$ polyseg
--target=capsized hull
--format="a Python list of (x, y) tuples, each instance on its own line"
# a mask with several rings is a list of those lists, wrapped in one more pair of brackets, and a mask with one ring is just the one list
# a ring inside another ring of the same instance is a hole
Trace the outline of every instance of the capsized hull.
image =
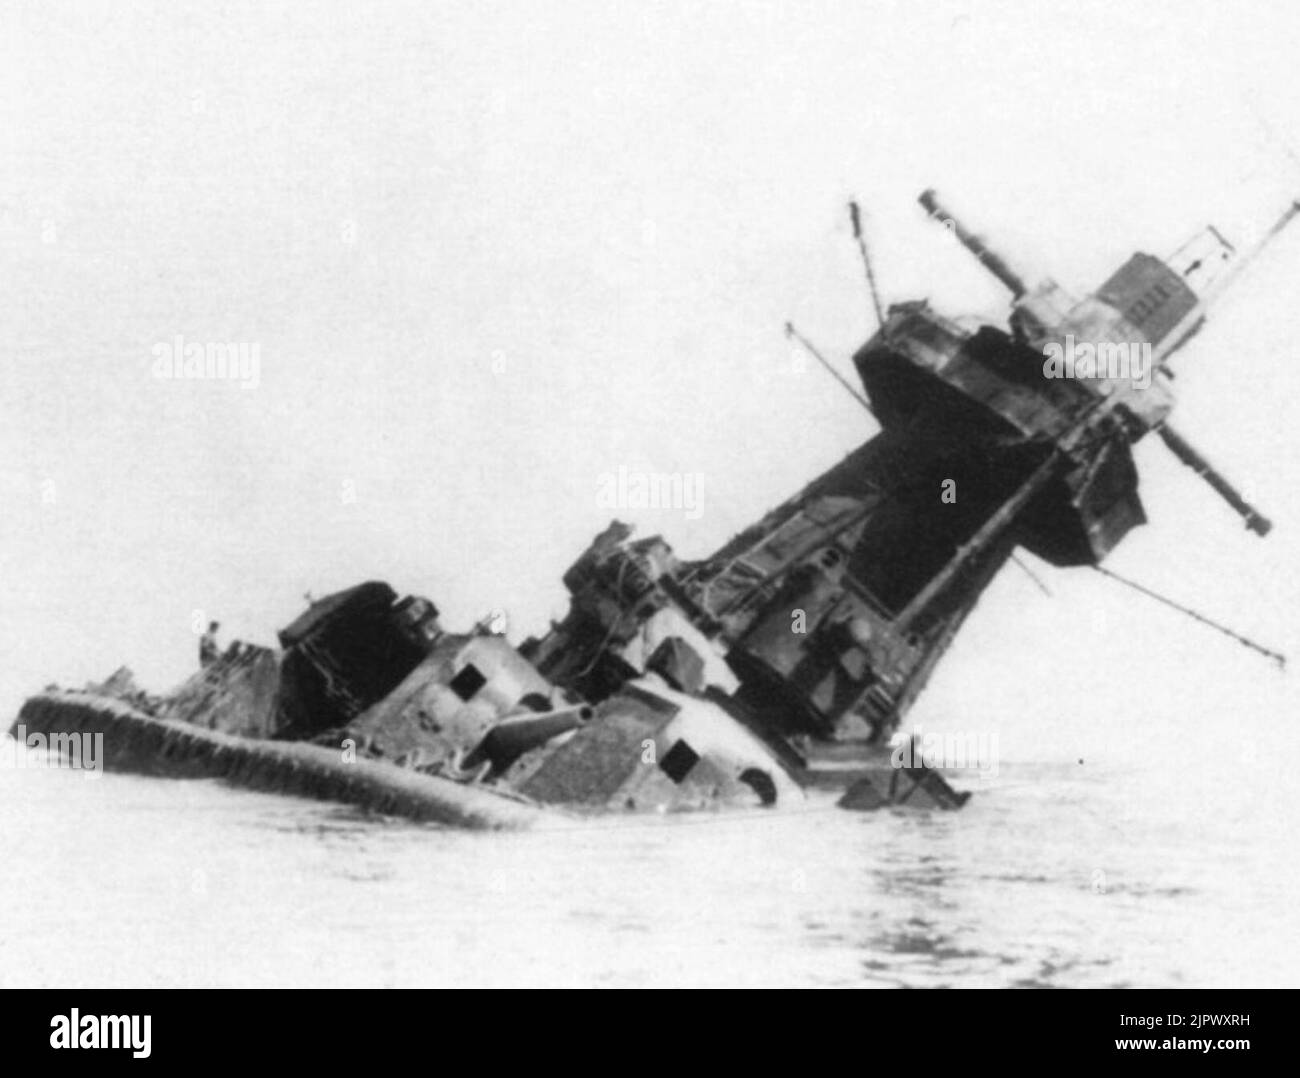
[(340, 802), (385, 814), (479, 830), (527, 829), (564, 821), (563, 813), (510, 796), (506, 791), (490, 790), (362, 758), (350, 759), (341, 752), (308, 743), (251, 739), (155, 718), (112, 698), (79, 692), (48, 692), (28, 699), (10, 733), (31, 735), (103, 735), (103, 767), (107, 770), (174, 778), (217, 778), (239, 787)]
[[(39, 736), (52, 751), (71, 738), (103, 736), (96, 764), (104, 770), (175, 779), (216, 778), (236, 787), (342, 803), (382, 814), (473, 830), (518, 830), (551, 827), (607, 810), (642, 810), (663, 807), (646, 804), (598, 805), (579, 798), (571, 804), (544, 804), (523, 796), (508, 787), (459, 781), (318, 744), (249, 738), (151, 716), (116, 698), (87, 691), (48, 691), (27, 700), (9, 733), (33, 745)], [(794, 774), (801, 786), (844, 793), (838, 804), (847, 809), (875, 809), (891, 805), (932, 808), (959, 808), (969, 795), (953, 791), (938, 773), (929, 769), (901, 769), (891, 766), (889, 750), (872, 746), (846, 747), (831, 760), (815, 758)], [(784, 796), (782, 806), (804, 800)], [(720, 800), (713, 807), (730, 807)]]

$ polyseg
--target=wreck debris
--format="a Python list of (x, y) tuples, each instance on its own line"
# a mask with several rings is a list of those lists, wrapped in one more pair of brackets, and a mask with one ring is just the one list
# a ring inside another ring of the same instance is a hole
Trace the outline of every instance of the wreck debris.
[[(855, 204), (850, 210), (880, 325), (852, 359), (866, 396), (840, 380), (878, 421), (880, 432), (704, 559), (684, 560), (659, 535), (637, 540), (630, 525), (613, 520), (564, 573), (570, 610), (543, 635), (513, 646), (493, 615), (461, 634), (443, 631), (434, 603), (373, 580), (316, 601), (279, 634), (279, 650), (235, 643), (220, 656), (207, 648), (201, 670), (161, 702), (143, 700), (122, 671), (88, 694), (47, 693), (29, 700), (19, 719), (35, 729), (103, 729), (113, 767), (175, 776), (214, 775), (245, 786), (340, 799), (381, 811), (473, 826), (526, 826), (554, 810), (665, 812), (728, 806), (779, 807), (804, 804), (810, 790), (833, 790), (842, 808), (958, 808), (969, 798), (921, 760), (898, 763), (889, 750), (905, 717), (988, 584), (1021, 546), (1055, 566), (1097, 566), (1144, 519), (1132, 446), (1155, 430), (1263, 536), (1269, 523), (1167, 425), (1174, 401), (1165, 364), (1202, 326), (1209, 300), (1250, 261), (1220, 237), (1185, 268), (1137, 253), (1090, 295), (1076, 299), (1049, 278), (1036, 282), (963, 225), (930, 190), (919, 200), (1013, 295), (1006, 327), (947, 318), (923, 300), (882, 305)], [(1136, 348), (1146, 367), (1133, 379), (1094, 362), (1061, 374), (1052, 364), (1079, 342), (1089, 357)], [(1300, 212), (1297, 202), (1275, 224), (1264, 243)]]

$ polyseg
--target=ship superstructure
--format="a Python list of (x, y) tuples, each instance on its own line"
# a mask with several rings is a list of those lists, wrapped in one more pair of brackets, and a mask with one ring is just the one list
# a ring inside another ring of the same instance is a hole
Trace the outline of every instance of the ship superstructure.
[[(322, 778), (326, 797), (350, 790), (347, 768), (357, 759), (427, 780), (454, 804), (458, 788), (493, 793), (510, 802), (580, 811), (674, 810), (724, 805), (798, 804), (813, 787), (836, 787), (849, 808), (901, 804), (953, 807), (965, 801), (939, 773), (891, 752), (910, 707), (989, 583), (1020, 546), (1055, 566), (1097, 566), (1144, 516), (1131, 447), (1154, 431), (1262, 536), (1270, 526), (1168, 423), (1174, 400), (1165, 363), (1201, 328), (1209, 303), (1250, 260), (1210, 228), (1168, 260), (1137, 252), (1091, 294), (1077, 299), (1049, 279), (1034, 284), (927, 192), (919, 200), (1012, 294), (1005, 326), (950, 318), (921, 300), (893, 304), (852, 360), (880, 432), (705, 559), (682, 560), (661, 536), (637, 538), (628, 524), (612, 521), (564, 574), (571, 609), (543, 635), (513, 646), (488, 619), (462, 634), (444, 630), (433, 603), (372, 581), (315, 603), (280, 634), (278, 649), (238, 644), (168, 697), (154, 701), (112, 683), (93, 693), (36, 697), (18, 719), (45, 729), (84, 728), (96, 695), (128, 699), (134, 708), (116, 750), (117, 766), (168, 772), (156, 728), (190, 731), (176, 766), (235, 777), (241, 757), (259, 758), (259, 746), (292, 742), (338, 756), (338, 787)], [(1277, 235), (1300, 210), (1292, 203), (1260, 244)], [(277, 768), (301, 765), (267, 764), (258, 783), (275, 789)], [(227, 738), (213, 748), (194, 729)]]

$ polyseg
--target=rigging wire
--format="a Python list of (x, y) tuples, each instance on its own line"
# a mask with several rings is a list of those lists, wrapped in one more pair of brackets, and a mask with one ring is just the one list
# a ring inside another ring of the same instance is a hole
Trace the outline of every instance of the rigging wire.
[(1138, 583), (1099, 565), (1093, 565), (1094, 570), (1124, 585), (1230, 637), (1245, 646), (1273, 660), (1283, 670), (1286, 665), (1286, 656), (1267, 648), (1223, 625)]
[(874, 416), (874, 412), (870, 404), (864, 396), (858, 392), (816, 347), (796, 329), (792, 322), (786, 322), (785, 327), (786, 336), (797, 342), (822, 365), (825, 370), (870, 414)]
[(1015, 565), (1025, 573), (1044, 595), (1051, 597), (1053, 593), (1043, 580), (1023, 561), (1016, 554), (1011, 553), (1010, 559)]

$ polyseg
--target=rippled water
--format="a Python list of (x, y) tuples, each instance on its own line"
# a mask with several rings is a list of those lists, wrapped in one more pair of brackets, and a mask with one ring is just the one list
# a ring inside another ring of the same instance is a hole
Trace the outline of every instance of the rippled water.
[(1297, 925), (1287, 860), (1291, 817), (1274, 811), (1277, 778), (1294, 760), (1256, 760), (1253, 771), (1211, 768), (1160, 777), (1146, 764), (1004, 765), (961, 812), (849, 814), (822, 802), (801, 811), (596, 822), (531, 834), (469, 834), (362, 816), (338, 807), (228, 789), (216, 783), (9, 769), (0, 772), (3, 930), (0, 934), (0, 983), (6, 986), (341, 985), (552, 985), (1065, 986), (1294, 984)]

